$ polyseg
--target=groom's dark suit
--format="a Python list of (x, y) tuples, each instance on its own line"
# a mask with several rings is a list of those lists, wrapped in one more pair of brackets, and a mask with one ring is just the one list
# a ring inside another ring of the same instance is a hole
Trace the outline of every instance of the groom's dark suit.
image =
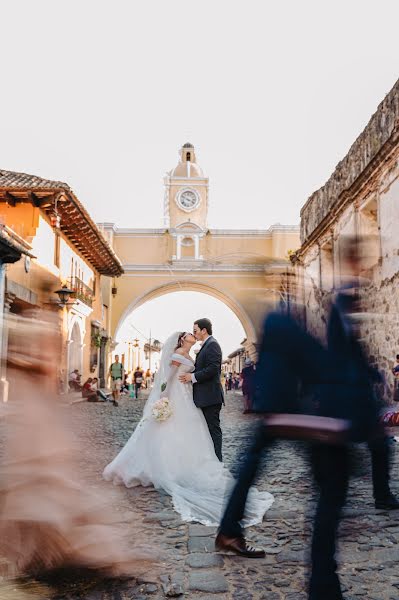
[(194, 373), (193, 396), (194, 402), (197, 407), (201, 408), (205, 417), (218, 459), (222, 462), (222, 434), (220, 426), (220, 412), (224, 399), (223, 392), (220, 380), (222, 357), (222, 351), (217, 341), (211, 335), (204, 343), (197, 355)]

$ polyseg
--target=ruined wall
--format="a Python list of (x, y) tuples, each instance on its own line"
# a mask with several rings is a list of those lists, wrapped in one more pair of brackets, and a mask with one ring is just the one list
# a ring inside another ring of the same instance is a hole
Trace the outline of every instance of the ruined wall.
[(324, 186), (313, 194), (301, 210), (301, 242), (304, 243), (328, 215), (339, 206), (344, 199), (345, 192), (369, 169), (373, 167), (373, 162), (393, 135), (398, 126), (399, 116), (399, 79), (395, 85), (379, 106), (366, 128), (353, 144), (345, 158), (339, 163), (330, 178)]
[(302, 298), (307, 329), (321, 339), (325, 339), (325, 325), (331, 299), (335, 290), (340, 286), (343, 276), (340, 263), (340, 243), (344, 235), (372, 236), (372, 248), (363, 276), (366, 283), (361, 294), (364, 319), (361, 328), (361, 337), (371, 365), (379, 369), (385, 377), (386, 385), (382, 391), (385, 401), (392, 401), (393, 377), (391, 372), (396, 356), (399, 352), (399, 81), (380, 105), (363, 133), (359, 137), (324, 187), (311, 196), (301, 212), (301, 234), (302, 246), (297, 255), (297, 271), (302, 270), (301, 278), (304, 283)]
[(385, 401), (391, 402), (393, 394), (393, 377), (391, 370), (395, 362), (395, 357), (399, 352), (399, 272), (390, 279), (385, 280), (378, 285), (374, 285), (364, 290), (362, 296), (366, 319), (361, 328), (361, 334), (371, 365), (376, 368), (383, 374), (386, 384), (383, 392)]

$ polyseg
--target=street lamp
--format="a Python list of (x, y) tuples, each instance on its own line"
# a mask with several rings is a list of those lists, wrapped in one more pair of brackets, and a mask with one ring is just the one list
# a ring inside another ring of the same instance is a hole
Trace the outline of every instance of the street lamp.
[(60, 289), (55, 291), (59, 298), (60, 304), (65, 307), (68, 303), (70, 297), (74, 292), (65, 285)]

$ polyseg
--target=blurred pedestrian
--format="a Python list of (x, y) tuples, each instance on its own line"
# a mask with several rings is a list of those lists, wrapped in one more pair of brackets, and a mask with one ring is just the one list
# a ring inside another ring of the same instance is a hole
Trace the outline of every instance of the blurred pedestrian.
[[(313, 452), (313, 470), (315, 479), (319, 487), (319, 501), (315, 519), (315, 530), (312, 555), (312, 572), (308, 596), (312, 600), (338, 600), (342, 598), (334, 560), (336, 532), (341, 509), (345, 501), (348, 478), (348, 452), (345, 445), (336, 446), (337, 437), (341, 442), (348, 430), (348, 423), (341, 419), (325, 419), (324, 413), (331, 406), (331, 382), (335, 380), (334, 362), (327, 351), (313, 338), (301, 329), (295, 321), (286, 315), (273, 312), (265, 321), (257, 371), (257, 382), (258, 390), (255, 403), (256, 410), (271, 415), (255, 429), (253, 440), (240, 470), (237, 482), (228, 502), (216, 540), (216, 549), (233, 551), (237, 554), (251, 558), (263, 557), (266, 553), (260, 548), (255, 548), (245, 540), (240, 522), (244, 513), (248, 490), (257, 472), (262, 453), (270, 447), (278, 437), (288, 437), (308, 439), (324, 438), (324, 445)], [(315, 417), (297, 414), (304, 411), (299, 393), (300, 385), (312, 393), (309, 405), (323, 417)], [(270, 425), (273, 415), (283, 420), (277, 428)], [(340, 409), (338, 404), (335, 417), (339, 417)], [(320, 548), (323, 539), (324, 547)]]
[(239, 387), (240, 380), (239, 376), (237, 372), (234, 372), (233, 375), (233, 387), (235, 391), (238, 391)]
[(108, 401), (109, 399), (108, 395), (109, 396), (110, 394), (107, 395), (103, 390), (99, 388), (99, 381), (97, 377), (94, 377), (90, 388), (96, 393), (99, 400), (100, 401)]
[(111, 511), (115, 501), (114, 493), (106, 500), (106, 490), (101, 490), (101, 498), (95, 495), (85, 476), (80, 477), (78, 465), (81, 454), (75, 438), (71, 438), (69, 425), (64, 421), (66, 414), (57, 406), (56, 383), (56, 371), (60, 361), (60, 343), (57, 324), (53, 315), (42, 312), (41, 319), (19, 317), (8, 320), (9, 348), (7, 360), (7, 375), (10, 382), (10, 409), (5, 425), (4, 451), (0, 465), (0, 493), (1, 501), (0, 524), (0, 573), (2, 577), (33, 576), (43, 581), (58, 569), (64, 576), (90, 572), (92, 576), (131, 576), (135, 569), (126, 534)]
[(71, 391), (81, 391), (81, 376), (78, 369), (74, 369), (70, 374), (68, 380), (69, 387)]
[(123, 365), (119, 361), (119, 355), (115, 355), (115, 360), (111, 365), (109, 371), (109, 375), (111, 379), (111, 386), (113, 401), (114, 406), (118, 406), (118, 402), (120, 398), (120, 392), (121, 388), (124, 378), (124, 369)]
[(95, 389), (93, 389), (93, 378), (89, 377), (83, 385), (82, 388), (82, 397), (86, 399), (89, 402), (96, 402), (98, 398), (97, 393)]
[(341, 270), (343, 283), (335, 295), (327, 327), (328, 348), (334, 356), (340, 373), (345, 374), (345, 386), (340, 386), (336, 393), (341, 398), (342, 410), (351, 411), (351, 418), (354, 424), (353, 439), (357, 441), (366, 441), (371, 452), (373, 491), (376, 509), (399, 510), (399, 502), (392, 493), (390, 487), (390, 443), (379, 417), (379, 407), (374, 387), (382, 381), (378, 371), (370, 366), (359, 340), (361, 336), (360, 325), (362, 316), (360, 276), (363, 270), (363, 264), (367, 261), (370, 247), (367, 238), (359, 239), (355, 236), (346, 236), (341, 239)]
[(253, 363), (251, 359), (247, 358), (245, 361), (245, 365), (243, 369), (241, 374), (242, 382), (242, 390), (244, 402), (244, 409), (243, 414), (251, 413), (255, 389), (255, 368)]
[(126, 394), (128, 394), (130, 390), (129, 389), (128, 378), (128, 374), (125, 373), (124, 375), (123, 382), (121, 388), (121, 393)]
[(146, 389), (150, 390), (151, 389), (152, 379), (152, 374), (150, 369), (148, 368), (145, 375), (145, 381)]
[(137, 400), (139, 396), (139, 392), (142, 386), (144, 378), (143, 377), (143, 371), (140, 366), (137, 366), (135, 372), (134, 370), (133, 379), (135, 390), (135, 394)]

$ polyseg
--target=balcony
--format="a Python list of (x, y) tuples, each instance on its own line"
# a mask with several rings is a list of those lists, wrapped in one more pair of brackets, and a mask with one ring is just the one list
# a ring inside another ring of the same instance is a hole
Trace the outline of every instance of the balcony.
[(72, 297), (84, 303), (91, 308), (93, 303), (94, 295), (94, 291), (81, 280), (77, 277), (74, 277), (68, 280), (68, 284), (70, 288), (73, 292)]

